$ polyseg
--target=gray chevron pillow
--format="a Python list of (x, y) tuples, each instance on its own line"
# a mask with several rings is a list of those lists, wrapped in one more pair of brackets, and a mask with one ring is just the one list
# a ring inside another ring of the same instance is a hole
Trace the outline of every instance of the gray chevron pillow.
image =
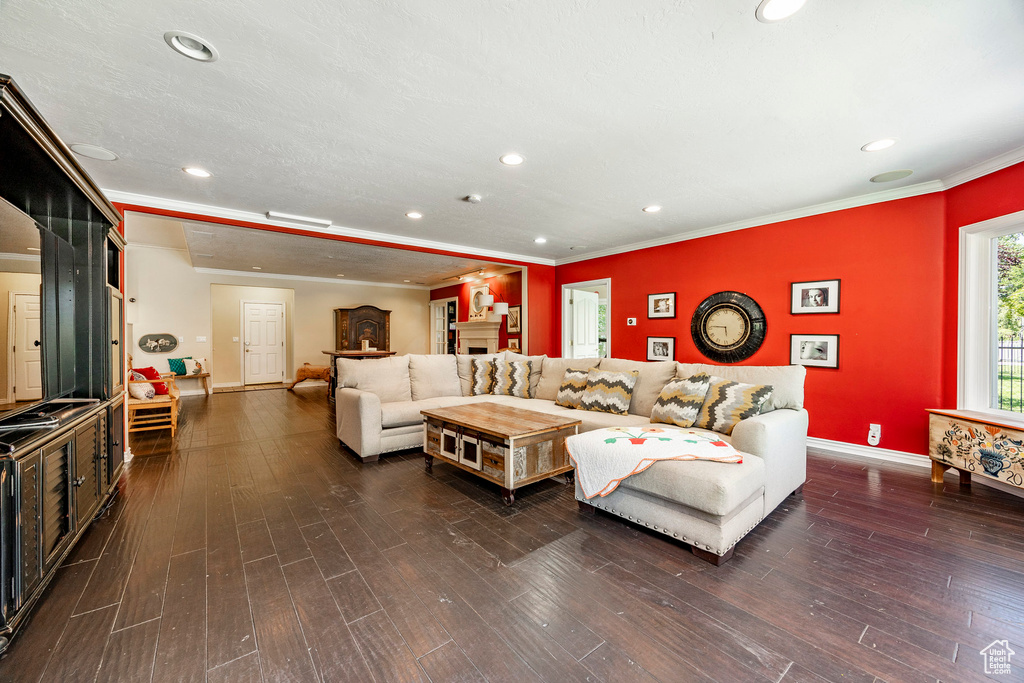
[(685, 379), (676, 379), (667, 383), (661, 392), (653, 408), (651, 415), (651, 423), (666, 423), (686, 428), (692, 426), (698, 418), (702, 406), (707, 395), (711, 380), (707, 373), (699, 373)]

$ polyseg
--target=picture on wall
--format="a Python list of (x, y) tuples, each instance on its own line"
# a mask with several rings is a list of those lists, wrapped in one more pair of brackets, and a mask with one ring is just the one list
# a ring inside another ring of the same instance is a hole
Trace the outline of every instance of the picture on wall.
[(675, 337), (647, 337), (647, 360), (652, 361), (659, 361), (674, 360)]
[(839, 335), (791, 334), (791, 364), (796, 364), (813, 367), (838, 368), (838, 355)]
[(676, 318), (676, 292), (665, 293), (653, 294), (648, 295), (648, 318)]
[(840, 279), (830, 280), (791, 283), (791, 314), (830, 313), (838, 313), (840, 297)]
[(178, 341), (175, 335), (168, 333), (155, 333), (141, 336), (138, 342), (139, 349), (149, 353), (165, 353), (173, 351), (177, 347)]
[(521, 305), (509, 306), (506, 321), (506, 334), (521, 334)]
[(509, 338), (507, 341), (508, 348), (516, 350), (520, 350), (520, 342), (519, 338)]
[(485, 284), (471, 287), (468, 315), (468, 321), (482, 321), (487, 319), (488, 311), (488, 307), (484, 303), (484, 299), (489, 293), (489, 287)]

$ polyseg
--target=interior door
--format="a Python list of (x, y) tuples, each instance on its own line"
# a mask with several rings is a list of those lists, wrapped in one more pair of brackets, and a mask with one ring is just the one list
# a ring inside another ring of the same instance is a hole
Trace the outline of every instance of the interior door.
[(15, 401), (37, 400), (42, 398), (41, 351), (41, 310), (39, 294), (15, 294), (14, 360), (15, 364)]
[(571, 358), (594, 358), (598, 357), (599, 332), (598, 328), (599, 324), (598, 314), (599, 296), (596, 292), (573, 290), (570, 296), (571, 324)]
[(431, 353), (436, 354), (445, 354), (447, 350), (447, 342), (446, 303), (441, 301), (430, 302), (431, 330), (431, 336), (432, 344)]
[(284, 303), (260, 303), (244, 302), (243, 307), (243, 328), (244, 384), (278, 383), (284, 381)]

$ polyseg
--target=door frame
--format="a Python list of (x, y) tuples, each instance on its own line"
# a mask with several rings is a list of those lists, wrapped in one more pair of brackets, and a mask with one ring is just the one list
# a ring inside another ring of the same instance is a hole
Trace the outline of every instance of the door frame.
[(15, 314), (16, 296), (23, 295), (40, 297), (40, 292), (27, 292), (9, 291), (8, 312), (7, 340), (7, 361), (8, 375), (5, 389), (7, 402), (14, 403), (16, 398), (14, 395), (14, 386), (16, 371), (14, 367), (15, 359), (13, 335), (15, 331)]
[[(433, 312), (434, 306), (442, 306), (447, 310), (447, 304), (453, 301), (458, 302), (458, 296), (428, 301), (429, 331), (429, 354), (434, 354), (434, 331), (433, 326), (435, 318)], [(447, 334), (448, 330), (446, 328), (445, 333), (445, 339), (447, 340)], [(456, 320), (457, 322), (458, 312), (456, 309)], [(447, 349), (447, 341), (446, 342)]]
[(611, 290), (611, 278), (598, 279), (580, 282), (563, 284), (561, 288), (562, 292), (562, 306), (561, 313), (562, 323), (561, 346), (563, 358), (568, 358), (570, 353), (571, 318), (569, 314), (569, 298), (571, 290), (585, 289), (597, 286), (606, 286), (608, 309), (607, 313), (608, 327), (606, 341), (606, 351), (607, 357), (611, 357), (611, 326), (612, 305)]
[(250, 386), (246, 383), (245, 348), (245, 321), (244, 312), (246, 304), (271, 305), (280, 305), (282, 309), (282, 331), (282, 385), (290, 375), (287, 367), (289, 363), (288, 356), (287, 338), (289, 330), (288, 326), (287, 303), (282, 301), (270, 301), (241, 299), (239, 303), (240, 345), (239, 351), (240, 355), (240, 383), (241, 387)]

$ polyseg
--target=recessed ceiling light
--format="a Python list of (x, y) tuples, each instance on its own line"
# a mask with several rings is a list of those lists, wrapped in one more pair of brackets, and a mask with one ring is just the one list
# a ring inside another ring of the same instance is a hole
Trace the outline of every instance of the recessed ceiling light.
[(187, 173), (194, 176), (202, 178), (207, 178), (211, 177), (211, 173), (201, 168), (195, 167), (185, 167), (181, 169)]
[(800, 10), (804, 5), (806, 0), (762, 0), (758, 6), (755, 13), (757, 19), (764, 23), (771, 23), (783, 20), (791, 16)]
[(419, 219), (423, 217), (423, 214), (419, 212), (413, 211), (405, 214), (408, 218), (413, 219)]
[(41, 251), (41, 249), (36, 247), (27, 247), (27, 250), (32, 251)]
[(499, 160), (502, 164), (513, 166), (521, 165), (526, 160), (523, 156), (517, 153), (509, 153), (500, 157)]
[(262, 270), (262, 267), (258, 266), (252, 266), (252, 269), (255, 270)]
[(345, 275), (343, 274), (338, 274), (335, 276), (340, 277), (345, 277)]
[(897, 170), (876, 175), (870, 179), (871, 182), (876, 183), (885, 183), (900, 180), (909, 176), (914, 172), (911, 170)]
[(642, 211), (649, 213), (657, 213), (663, 208), (659, 205), (648, 205), (650, 206), (643, 207)]
[(181, 31), (169, 31), (164, 34), (164, 41), (178, 53), (191, 59), (204, 62), (212, 62), (218, 60), (219, 54), (215, 47), (204, 39), (194, 34)]
[(407, 283), (411, 282), (410, 280), (406, 279), (405, 278), (404, 282)]
[(93, 159), (105, 161), (113, 161), (118, 159), (118, 155), (111, 151), (98, 146), (85, 143), (76, 143), (69, 146), (71, 149), (77, 155)]
[(547, 239), (543, 237), (538, 237), (533, 241), (538, 244), (543, 244), (547, 242)]
[(874, 141), (863, 145), (860, 149), (866, 152), (871, 152), (883, 150), (892, 147), (896, 142), (896, 140), (891, 138), (887, 138)]

